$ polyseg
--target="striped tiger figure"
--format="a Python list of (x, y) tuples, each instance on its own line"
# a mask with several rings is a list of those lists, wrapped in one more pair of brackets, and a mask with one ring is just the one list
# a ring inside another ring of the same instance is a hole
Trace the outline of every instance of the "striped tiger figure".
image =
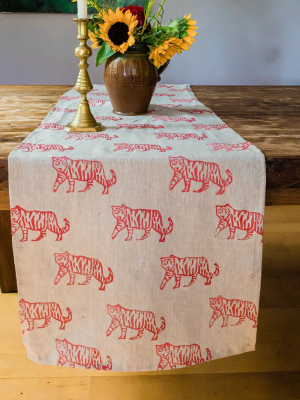
[(61, 241), (63, 234), (69, 231), (70, 227), (69, 221), (65, 218), (64, 220), (65, 224), (62, 229), (58, 224), (57, 217), (53, 212), (33, 211), (27, 211), (19, 206), (17, 206), (11, 209), (11, 221), (12, 237), (18, 229), (21, 229), (23, 236), (20, 241), (24, 242), (28, 240), (28, 230), (39, 231), (40, 235), (36, 239), (32, 239), (32, 241), (38, 241), (46, 236), (46, 231), (49, 230), (49, 231), (57, 234), (56, 241)]
[(245, 142), (237, 144), (219, 143), (207, 143), (207, 146), (211, 146), (213, 147), (213, 151), (218, 151), (224, 149), (228, 152), (231, 152), (235, 150), (235, 149), (238, 151), (247, 150), (251, 145), (252, 147), (252, 143), (248, 141), (245, 141)]
[(65, 339), (61, 340), (56, 339), (56, 348), (59, 354), (59, 359), (57, 365), (62, 366), (68, 362), (71, 368), (75, 368), (75, 364), (85, 367), (86, 369), (90, 369), (92, 367), (98, 370), (102, 370), (106, 371), (112, 369), (112, 361), (110, 357), (111, 356), (107, 356), (107, 363), (105, 366), (102, 362), (101, 356), (100, 352), (96, 349), (91, 347), (87, 347), (82, 345), (75, 345), (71, 343)]
[(75, 275), (78, 274), (85, 275), (86, 279), (83, 283), (79, 283), (79, 285), (86, 285), (90, 283), (92, 276), (100, 282), (99, 290), (105, 290), (105, 286), (113, 281), (113, 275), (112, 271), (109, 267), (108, 270), (109, 272), (107, 277), (105, 277), (103, 271), (103, 267), (100, 261), (96, 259), (82, 256), (77, 256), (70, 254), (67, 251), (63, 253), (54, 253), (55, 262), (59, 265), (59, 270), (56, 276), (54, 283), (56, 285), (60, 282), (61, 278), (65, 276), (68, 272), (70, 279), (68, 285), (74, 285), (75, 281)]
[(191, 281), (183, 287), (188, 287), (192, 285), (196, 280), (198, 274), (206, 278), (205, 285), (211, 285), (211, 280), (215, 277), (219, 275), (219, 266), (215, 262), (215, 270), (212, 274), (209, 269), (209, 265), (207, 259), (203, 257), (192, 257), (180, 258), (173, 255), (168, 256), (170, 257), (161, 257), (161, 266), (166, 272), (160, 287), (162, 291), (165, 287), (167, 282), (174, 276), (175, 278), (175, 285), (173, 289), (179, 288), (181, 283), (182, 276), (191, 276)]
[(181, 156), (179, 157), (169, 157), (170, 167), (174, 170), (174, 174), (171, 182), (169, 188), (171, 192), (179, 182), (183, 179), (185, 186), (182, 192), (189, 192), (191, 187), (191, 182), (194, 181), (198, 182), (202, 182), (202, 186), (200, 189), (192, 191), (195, 193), (199, 193), (204, 191), (209, 188), (209, 183), (211, 182), (219, 186), (220, 190), (215, 194), (220, 195), (224, 193), (226, 187), (233, 181), (232, 174), (229, 169), (225, 171), (228, 177), (225, 181), (221, 176), (220, 168), (218, 164), (212, 162), (196, 161), (191, 161)]
[(237, 210), (232, 207), (228, 204), (222, 206), (216, 205), (216, 214), (220, 220), (217, 228), (213, 237), (217, 237), (221, 231), (223, 231), (228, 225), (230, 233), (227, 239), (234, 239), (235, 235), (236, 229), (245, 230), (246, 232), (246, 236), (240, 240), (247, 240), (252, 237), (254, 232), (260, 235), (263, 235), (263, 215), (256, 212), (252, 212), (244, 210)]
[(132, 209), (123, 204), (124, 205), (118, 206), (112, 206), (112, 214), (116, 219), (118, 221), (112, 234), (112, 239), (115, 239), (118, 234), (126, 227), (128, 234), (126, 241), (132, 241), (133, 229), (140, 229), (145, 230), (144, 234), (141, 238), (136, 240), (143, 240), (149, 237), (151, 230), (152, 229), (160, 234), (159, 242), (165, 242), (165, 238), (168, 234), (172, 233), (174, 224), (171, 218), (168, 218), (169, 224), (168, 228), (164, 228), (163, 223), (162, 217), (160, 212), (156, 210), (138, 209)]
[(15, 148), (15, 150), (22, 150), (25, 152), (32, 152), (35, 150), (43, 151), (44, 152), (54, 150), (61, 152), (68, 150), (74, 150), (74, 148), (70, 146), (70, 147), (65, 148), (61, 145), (55, 144), (36, 144), (25, 142), (27, 143), (22, 143)]
[(210, 303), (210, 306), (213, 310), (213, 314), (211, 318), (209, 324), (210, 328), (216, 320), (222, 315), (223, 321), (222, 327), (226, 327), (228, 323), (229, 316), (239, 318), (238, 322), (231, 326), (236, 326), (241, 324), (245, 319), (246, 317), (254, 322), (253, 328), (257, 328), (257, 322), (258, 316), (257, 309), (255, 304), (249, 301), (245, 301), (236, 299), (227, 299), (221, 296), (209, 299)]
[(164, 317), (161, 317), (162, 323), (160, 327), (157, 327), (154, 313), (150, 311), (141, 311), (137, 310), (127, 309), (118, 304), (119, 305), (107, 305), (108, 313), (112, 319), (111, 323), (107, 331), (106, 335), (110, 336), (113, 331), (120, 326), (121, 330), (121, 335), (119, 339), (126, 339), (126, 333), (128, 328), (138, 330), (137, 336), (129, 338), (131, 340), (135, 340), (143, 337), (144, 328), (153, 334), (152, 340), (158, 340), (158, 334), (165, 329), (166, 323)]
[[(199, 344), (183, 345), (175, 346), (169, 343), (165, 343), (161, 345), (156, 345), (156, 352), (160, 359), (157, 370), (164, 370), (167, 366), (171, 369), (176, 369), (177, 367), (188, 366), (193, 364), (197, 364), (205, 362), (205, 361), (201, 354), (201, 350)], [(209, 349), (205, 349), (207, 350), (207, 360), (211, 358), (211, 354)]]
[(42, 319), (45, 320), (43, 325), (37, 328), (44, 328), (48, 326), (52, 317), (61, 323), (60, 329), (65, 330), (65, 324), (72, 320), (72, 314), (71, 310), (67, 307), (68, 316), (65, 318), (60, 307), (57, 303), (53, 302), (42, 302), (30, 303), (22, 299), (19, 302), (19, 313), (21, 324), (26, 320), (29, 326), (27, 330), (29, 331), (33, 330), (34, 326), (34, 320), (38, 320)]
[(52, 157), (52, 164), (53, 168), (57, 171), (57, 177), (53, 187), (53, 191), (56, 192), (61, 184), (66, 180), (68, 180), (69, 186), (67, 193), (73, 193), (75, 189), (75, 180), (86, 182), (86, 187), (78, 192), (85, 192), (89, 190), (93, 187), (93, 182), (96, 181), (104, 187), (103, 194), (108, 194), (109, 188), (117, 182), (116, 174), (112, 169), (111, 172), (112, 176), (111, 180), (107, 180), (104, 172), (104, 168), (102, 164), (98, 161), (76, 160), (72, 160), (66, 157)]

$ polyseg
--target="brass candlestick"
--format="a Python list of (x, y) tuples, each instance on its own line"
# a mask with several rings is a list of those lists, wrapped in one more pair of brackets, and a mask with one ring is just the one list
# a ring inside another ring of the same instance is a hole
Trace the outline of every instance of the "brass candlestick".
[(75, 87), (75, 90), (81, 94), (81, 98), (78, 107), (77, 111), (72, 121), (65, 129), (68, 132), (98, 132), (103, 130), (102, 124), (97, 123), (91, 112), (87, 98), (87, 94), (93, 89), (93, 85), (91, 83), (87, 69), (89, 65), (86, 60), (92, 55), (92, 50), (86, 43), (89, 37), (88, 34), (88, 27), (89, 19), (79, 19), (75, 18), (74, 20), (78, 25), (78, 35), (77, 37), (80, 42), (79, 46), (75, 50), (75, 56), (79, 58), (80, 61), (79, 66), (80, 70)]

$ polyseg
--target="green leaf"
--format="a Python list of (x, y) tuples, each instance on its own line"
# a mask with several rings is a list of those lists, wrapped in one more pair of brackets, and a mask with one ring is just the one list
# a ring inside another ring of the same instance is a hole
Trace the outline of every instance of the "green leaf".
[(102, 46), (99, 49), (96, 58), (96, 67), (97, 67), (105, 61), (111, 56), (116, 53), (105, 43), (107, 42), (104, 42)]

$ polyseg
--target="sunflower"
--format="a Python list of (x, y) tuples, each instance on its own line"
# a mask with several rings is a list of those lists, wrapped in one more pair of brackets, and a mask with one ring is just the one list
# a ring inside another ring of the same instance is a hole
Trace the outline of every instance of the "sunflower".
[(133, 35), (133, 32), (136, 27), (138, 23), (136, 16), (133, 16), (128, 9), (124, 14), (118, 7), (114, 13), (110, 8), (107, 13), (103, 11), (103, 16), (104, 24), (99, 25), (100, 31), (100, 38), (102, 38), (113, 51), (118, 52), (124, 53), (127, 49), (135, 43), (135, 39)]
[(163, 28), (167, 31), (174, 37), (178, 37), (180, 40), (178, 44), (182, 50), (188, 50), (191, 45), (195, 41), (194, 36), (197, 36), (196, 30), (199, 27), (193, 26), (197, 23), (191, 19), (191, 14), (182, 18), (177, 18), (176, 20), (172, 20), (168, 26)]
[(175, 53), (179, 53), (178, 54), (182, 52), (181, 47), (182, 49), (182, 40), (178, 38), (173, 38), (166, 40), (160, 45), (153, 50), (150, 54), (149, 59), (153, 60), (153, 64), (158, 68), (158, 67), (163, 65), (175, 55)]
[(191, 19), (191, 14), (187, 15), (189, 16), (184, 16), (183, 19), (185, 24), (185, 28), (184, 33), (180, 35), (181, 40), (182, 38), (182, 42), (181, 46), (182, 50), (188, 50), (189, 48), (195, 40), (194, 36), (195, 36), (199, 35), (194, 31), (198, 29), (199, 28), (195, 26), (196, 23), (197, 22)]
[(101, 47), (102, 43), (103, 45), (103, 40), (101, 39), (93, 33), (94, 32), (89, 31), (89, 36), (90, 40), (94, 43), (90, 46), (95, 49)]

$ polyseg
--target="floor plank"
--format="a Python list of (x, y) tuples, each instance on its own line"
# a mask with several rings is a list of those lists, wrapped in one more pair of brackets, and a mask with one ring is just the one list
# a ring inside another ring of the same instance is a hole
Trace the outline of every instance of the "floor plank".
[(191, 375), (156, 377), (158, 376), (135, 377), (127, 378), (123, 377), (111, 378), (105, 377), (97, 378), (93, 377), (91, 380), (90, 400), (97, 400), (101, 397), (106, 400), (130, 400), (134, 399), (153, 400), (193, 400), (197, 399), (214, 400), (292, 400), (299, 399), (300, 383), (300, 373), (295, 373), (291, 374), (285, 373), (256, 373), (252, 374), (215, 374), (196, 376)]
[(91, 378), (85, 377), (86, 378), (43, 378), (21, 379), (0, 379), (0, 386), (1, 400), (78, 400), (89, 400), (90, 386)]

